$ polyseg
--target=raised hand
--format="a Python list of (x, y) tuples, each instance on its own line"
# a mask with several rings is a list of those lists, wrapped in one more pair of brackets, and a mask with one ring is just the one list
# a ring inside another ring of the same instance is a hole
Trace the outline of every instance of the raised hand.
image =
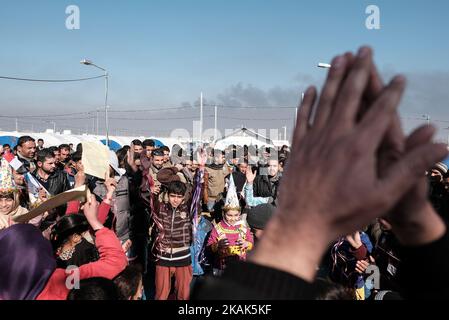
[[(313, 87), (307, 90), (299, 113), (292, 146), (292, 151), (279, 192), (279, 205), (251, 259), (255, 262), (281, 269), (312, 281), (318, 264), (329, 243), (340, 236), (354, 232), (368, 224), (375, 218), (383, 215), (393, 208), (410, 188), (418, 182), (427, 168), (447, 155), (446, 145), (433, 144), (428, 137), (408, 150), (393, 164), (381, 172), (378, 167), (378, 150), (396, 115), (396, 111), (405, 87), (405, 79), (399, 76), (394, 78), (369, 105), (364, 113), (365, 93), (369, 85), (373, 62), (371, 50), (365, 47), (360, 50), (358, 55), (350, 65), (346, 55), (337, 57), (333, 60), (331, 69), (318, 101), (314, 122), (310, 125), (317, 93)], [(298, 255), (290, 255), (278, 249), (293, 244)]]
[(247, 168), (246, 175), (246, 180), (248, 184), (253, 184), (254, 181), (256, 176), (256, 175), (257, 174), (252, 172), (252, 168), (250, 166)]

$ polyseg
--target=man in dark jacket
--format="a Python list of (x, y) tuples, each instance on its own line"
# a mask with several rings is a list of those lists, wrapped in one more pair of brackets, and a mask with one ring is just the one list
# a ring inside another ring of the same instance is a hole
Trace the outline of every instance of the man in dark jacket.
[(37, 169), (34, 175), (41, 185), (48, 191), (50, 195), (54, 196), (66, 191), (70, 189), (70, 185), (66, 173), (62, 171), (56, 169), (55, 158), (53, 152), (47, 149), (44, 149), (37, 152)]
[(268, 167), (260, 168), (259, 175), (255, 177), (254, 184), (254, 197), (270, 197), (270, 203), (276, 203), (280, 181), (282, 176), (280, 169), (279, 160), (275, 157), (271, 157), (268, 161)]
[(18, 139), (17, 146), (17, 157), (23, 164), (26, 170), (30, 172), (34, 172), (36, 168), (36, 163), (35, 159), (36, 151), (36, 145), (35, 141), (32, 137), (28, 136), (23, 136)]

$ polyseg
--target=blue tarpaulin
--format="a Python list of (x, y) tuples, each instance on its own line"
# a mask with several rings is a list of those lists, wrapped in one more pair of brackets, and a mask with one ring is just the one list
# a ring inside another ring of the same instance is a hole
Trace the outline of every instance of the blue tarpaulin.
[(18, 138), (14, 136), (0, 136), (0, 145), (8, 144), (13, 148), (17, 143)]
[[(109, 140), (109, 148), (114, 151), (120, 150), (119, 149), (123, 147), (117, 142), (113, 140)], [(102, 139), (104, 140), (100, 140), (105, 146), (106, 144), (106, 139)]]

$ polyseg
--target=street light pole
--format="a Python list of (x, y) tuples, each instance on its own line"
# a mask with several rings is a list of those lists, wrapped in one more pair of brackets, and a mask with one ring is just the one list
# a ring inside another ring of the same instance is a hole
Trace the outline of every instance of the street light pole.
[[(108, 110), (108, 89), (109, 85), (108, 83), (109, 75), (107, 70), (95, 64), (91, 61), (85, 59), (80, 62), (80, 63), (86, 65), (93, 66), (103, 71), (104, 72), (105, 84), (105, 105), (104, 103), (105, 115), (106, 135), (106, 144), (109, 148), (109, 131)], [(98, 115), (97, 117), (97, 135), (98, 133)], [(98, 114), (98, 109), (97, 111), (97, 116)]]
[(218, 140), (217, 139), (217, 129), (218, 113), (218, 109), (216, 105), (215, 104), (214, 123), (214, 141)]
[(203, 120), (203, 94), (201, 91), (200, 100), (200, 133), (199, 135), (200, 139), (200, 143), (202, 142)]

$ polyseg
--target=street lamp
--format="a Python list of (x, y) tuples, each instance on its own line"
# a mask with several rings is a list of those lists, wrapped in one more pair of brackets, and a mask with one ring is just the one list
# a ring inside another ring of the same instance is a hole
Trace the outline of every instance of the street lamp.
[(318, 63), (318, 65), (316, 65), (320, 68), (324, 68), (327, 69), (331, 68), (331, 65), (327, 63)]
[[(108, 112), (108, 74), (107, 70), (95, 64), (91, 61), (86, 59), (83, 59), (80, 63), (84, 65), (96, 67), (104, 72), (105, 84), (105, 104), (104, 106), (105, 110), (105, 114), (106, 134), (106, 144), (109, 148), (109, 133)], [(97, 132), (98, 130), (98, 121), (97, 123)]]

